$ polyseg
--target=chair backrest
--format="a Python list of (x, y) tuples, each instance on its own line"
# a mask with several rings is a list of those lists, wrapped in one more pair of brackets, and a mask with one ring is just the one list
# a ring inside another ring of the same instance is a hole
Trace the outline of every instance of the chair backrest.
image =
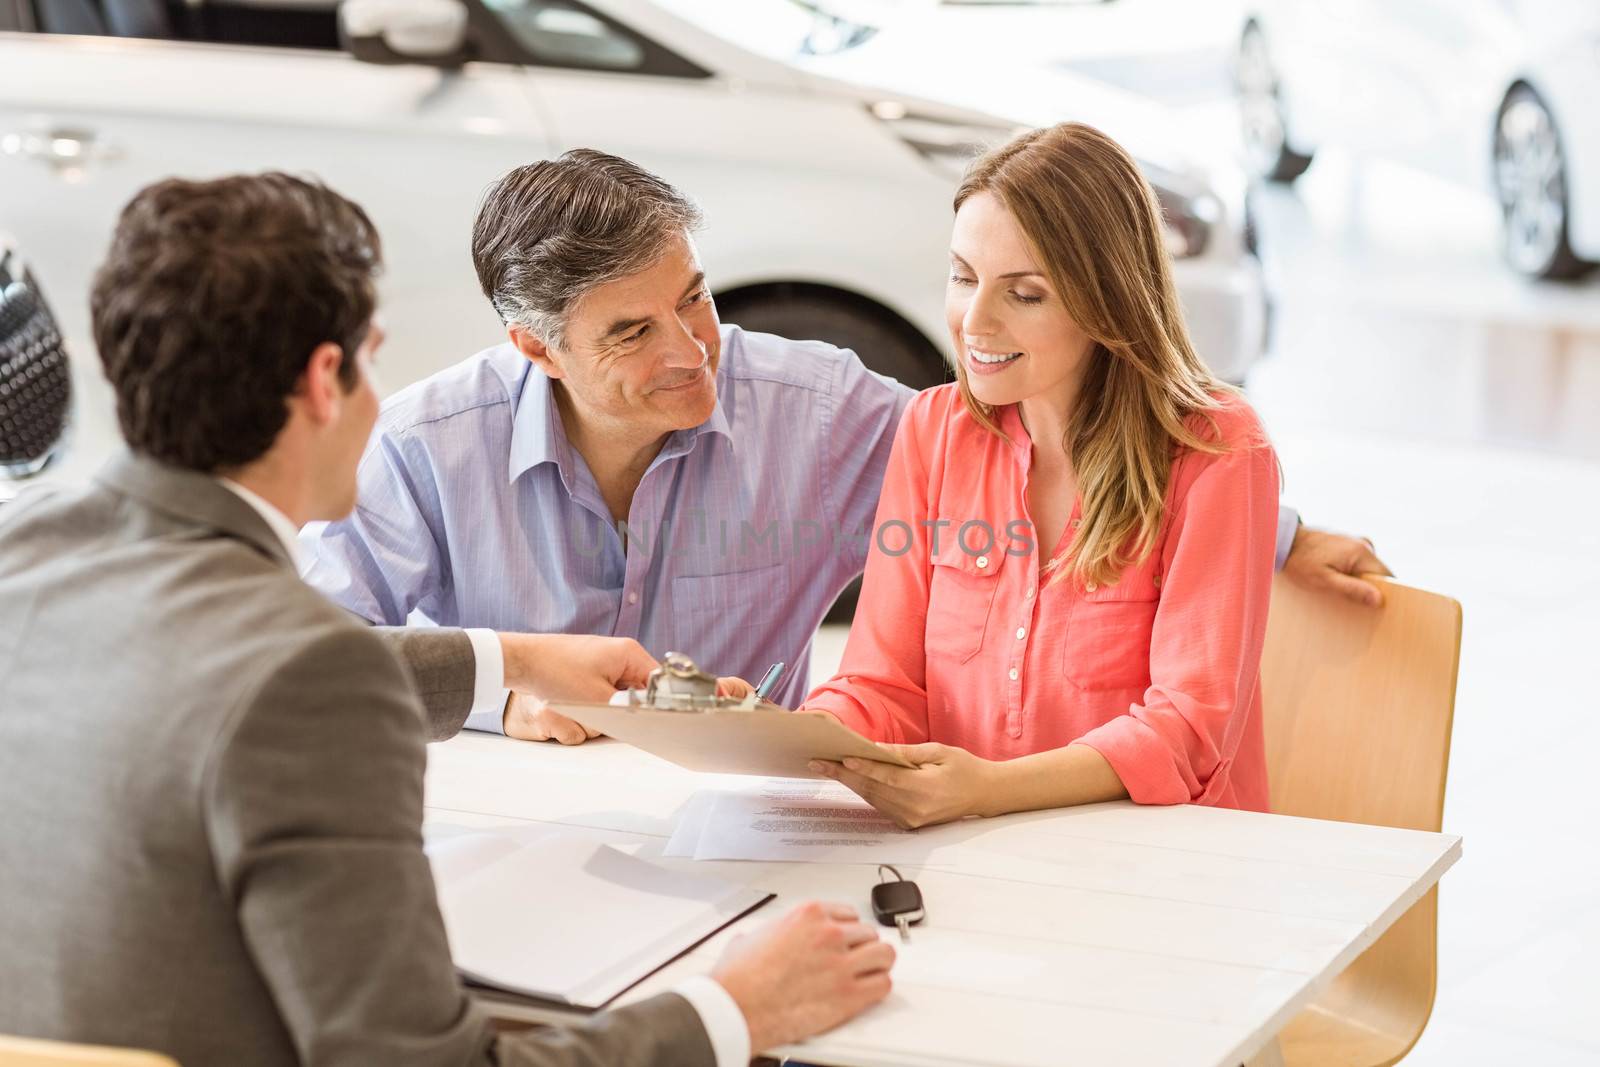
[[(1350, 603), (1337, 595), (1307, 591), (1280, 575), (1275, 581), (1262, 666), (1264, 717), (1271, 806), (1278, 813), (1438, 832), (1441, 825), (1459, 657), (1462, 614), (1459, 602), (1379, 578), (1366, 579), (1383, 590), (1385, 605), (1377, 610)], [(1410, 1051), (1427, 1025), (1437, 988), (1437, 887), (1433, 888), (1344, 971), (1279, 1035), (1282, 1058), (1287, 1067), (1391, 1067)]]
[(170, 1057), (151, 1052), (62, 1043), (37, 1039), (0, 1036), (0, 1067), (179, 1067)]
[(1264, 721), (1271, 807), (1275, 813), (1433, 831), (1441, 826), (1459, 658), (1462, 614), (1458, 601), (1379, 578), (1370, 578), (1384, 593), (1385, 605), (1376, 611), (1327, 593), (1307, 591), (1280, 574), (1275, 580), (1262, 665)]

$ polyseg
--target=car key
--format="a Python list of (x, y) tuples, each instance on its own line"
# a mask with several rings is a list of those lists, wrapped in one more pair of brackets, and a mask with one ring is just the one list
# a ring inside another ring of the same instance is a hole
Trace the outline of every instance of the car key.
[(926, 913), (920, 889), (914, 882), (905, 879), (895, 867), (881, 864), (878, 869), (881, 879), (885, 870), (893, 873), (895, 881), (884, 880), (872, 888), (871, 901), (874, 914), (878, 922), (883, 925), (892, 925), (898, 928), (902, 942), (909, 942), (909, 926), (922, 921)]

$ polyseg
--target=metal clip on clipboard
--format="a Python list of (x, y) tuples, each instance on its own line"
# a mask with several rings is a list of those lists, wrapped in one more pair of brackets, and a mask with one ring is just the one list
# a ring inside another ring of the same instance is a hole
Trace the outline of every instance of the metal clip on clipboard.
[(677, 652), (668, 652), (661, 665), (649, 674), (645, 690), (630, 690), (628, 706), (642, 706), (665, 710), (690, 711), (723, 710), (755, 710), (759, 700), (753, 693), (742, 698), (721, 697), (717, 695), (717, 678), (701, 670), (689, 656)]
[(791, 712), (751, 694), (743, 698), (717, 697), (717, 677), (704, 672), (686, 655), (670, 652), (641, 689), (618, 691), (607, 704), (551, 702), (551, 709), (595, 731), (653, 754), (692, 771), (812, 779), (824, 777), (808, 767), (814, 759), (837, 761), (852, 757), (911, 767), (904, 757), (865, 738), (825, 714)]

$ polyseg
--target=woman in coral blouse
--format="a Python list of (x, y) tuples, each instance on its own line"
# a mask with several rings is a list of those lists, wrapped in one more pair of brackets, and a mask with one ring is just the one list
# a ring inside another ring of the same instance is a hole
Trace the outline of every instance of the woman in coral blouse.
[(802, 710), (827, 713), (869, 738), (898, 745), (916, 770), (854, 760), (814, 765), (907, 826), (1123, 798), (1150, 804), (1196, 803), (1265, 810), (1268, 804), (1258, 674), (1272, 576), (1279, 482), (1275, 456), (1255, 414), (1237, 392), (1212, 377), (1190, 343), (1175, 290), (1156, 197), (1125, 150), (1093, 128), (1068, 124), (1023, 135), (976, 162), (957, 192), (946, 305), (959, 380), (915, 397), (893, 444), (862, 594), (839, 674), (808, 697)]

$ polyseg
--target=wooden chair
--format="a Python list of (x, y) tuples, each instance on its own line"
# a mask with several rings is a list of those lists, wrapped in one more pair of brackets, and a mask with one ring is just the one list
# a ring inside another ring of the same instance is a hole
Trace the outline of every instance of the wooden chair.
[(169, 1057), (152, 1052), (63, 1043), (36, 1039), (0, 1036), (0, 1067), (178, 1067), (177, 1063)]
[[(1275, 582), (1262, 665), (1266, 749), (1272, 810), (1282, 814), (1431, 831), (1440, 831), (1458, 670), (1462, 615), (1458, 601), (1379, 578), (1368, 579), (1382, 590), (1386, 603), (1376, 612), (1327, 593), (1309, 592), (1280, 575)], [(1430, 1016), (1436, 989), (1437, 889), (1433, 890), (1406, 913), (1278, 1036), (1285, 1067), (1386, 1067), (1399, 1061), (1417, 1042)]]

